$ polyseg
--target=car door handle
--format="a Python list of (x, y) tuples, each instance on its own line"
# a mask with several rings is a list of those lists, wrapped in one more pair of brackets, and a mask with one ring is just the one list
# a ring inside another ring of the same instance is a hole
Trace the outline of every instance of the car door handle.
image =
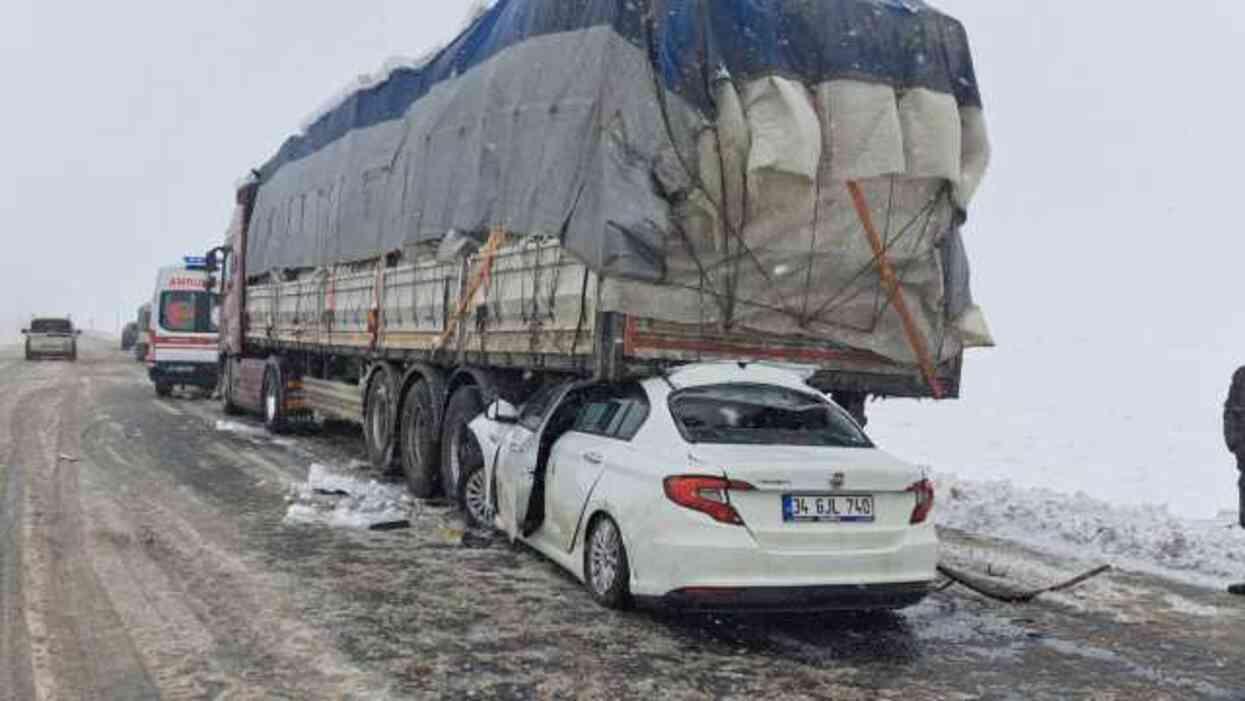
[(605, 460), (601, 454), (593, 452), (589, 452), (582, 455), (583, 459), (589, 464), (598, 465), (602, 464)]

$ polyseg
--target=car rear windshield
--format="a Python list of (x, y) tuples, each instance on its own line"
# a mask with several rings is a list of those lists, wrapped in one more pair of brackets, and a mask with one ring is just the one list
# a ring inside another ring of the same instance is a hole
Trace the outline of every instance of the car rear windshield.
[(191, 333), (214, 333), (218, 332), (216, 305), (216, 295), (207, 292), (189, 291), (166, 291), (161, 295), (160, 314), (160, 325), (163, 329), (174, 332)]
[(769, 385), (730, 384), (686, 389), (675, 393), (670, 400), (671, 411), (683, 435), (692, 443), (754, 445), (788, 445), (861, 448), (872, 447), (872, 443), (845, 411), (815, 395)]
[(70, 321), (62, 319), (40, 319), (32, 322), (31, 329), (32, 333), (49, 334), (69, 334), (73, 332), (73, 327)]

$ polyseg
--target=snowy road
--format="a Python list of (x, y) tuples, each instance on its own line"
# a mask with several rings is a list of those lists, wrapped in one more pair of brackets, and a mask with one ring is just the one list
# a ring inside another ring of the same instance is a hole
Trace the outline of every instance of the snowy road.
[[(87, 341), (79, 364), (23, 363), (11, 348), (0, 355), (0, 699), (127, 698), (741, 698), (795, 699), (1098, 698), (1245, 699), (1245, 604), (1210, 591), (1120, 571), (1026, 607), (1000, 606), (952, 589), (903, 614), (859, 616), (686, 617), (642, 612), (615, 615), (596, 608), (578, 585), (530, 551), (463, 534), (456, 516), (441, 507), (402, 499), (400, 490), (358, 467), (359, 438), (349, 430), (274, 441), (246, 419), (224, 423), (215, 403), (182, 399), (157, 402), (139, 367), (109, 347)], [(947, 532), (949, 560), (1037, 587), (1098, 563), (1061, 561), (1011, 544)], [(374, 520), (391, 521), (406, 514), (410, 529), (376, 531), (358, 527)]]

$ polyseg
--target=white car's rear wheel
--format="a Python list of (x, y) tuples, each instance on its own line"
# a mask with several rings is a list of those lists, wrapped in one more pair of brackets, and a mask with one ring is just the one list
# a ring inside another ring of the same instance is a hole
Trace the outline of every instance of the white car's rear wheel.
[(629, 563), (621, 533), (616, 523), (609, 516), (601, 516), (595, 519), (587, 537), (584, 566), (587, 589), (594, 599), (603, 606), (613, 609), (626, 609), (631, 603), (629, 584), (630, 575)]

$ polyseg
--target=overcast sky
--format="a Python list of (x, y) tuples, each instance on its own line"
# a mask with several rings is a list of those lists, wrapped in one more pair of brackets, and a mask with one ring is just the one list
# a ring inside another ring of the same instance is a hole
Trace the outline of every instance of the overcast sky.
[[(306, 116), (347, 81), (395, 55), (415, 55), (450, 37), (463, 21), (467, 0), (363, 0), (353, 3), (283, 0), (176, 3), (153, 0), (89, 3), (60, 0), (5, 0), (0, 11), (0, 73), (5, 106), (0, 114), (0, 229), (7, 245), (0, 263), (0, 321), (9, 325), (39, 311), (69, 312), (107, 327), (149, 295), (155, 267), (204, 249), (219, 238), (230, 213), (232, 183), (247, 169), (265, 161)], [(1040, 327), (1044, 334), (1083, 333), (1109, 323), (1145, 342), (1151, 330), (1197, 337), (1236, 342), (1245, 313), (1232, 272), (1244, 251), (1235, 214), (1241, 109), (1236, 68), (1245, 65), (1245, 6), (1231, 0), (1193, 0), (1176, 11), (1171, 4), (1080, 0), (946, 0), (938, 5), (965, 20), (974, 42), (995, 148), (994, 168), (977, 202), (969, 235), (979, 295), (1002, 339)]]
[(165, 0), (121, 0), (101, 3), (60, 0), (3, 0), (0, 4), (0, 233), (5, 244), (0, 263), (0, 326), (5, 332), (37, 313), (73, 313), (78, 321), (112, 329), (119, 312), (128, 317), (152, 293), (156, 268), (202, 252), (219, 241), (231, 215), (233, 183), (249, 169), (264, 162), (305, 117), (353, 77), (374, 70), (390, 56), (415, 54), (450, 37), (460, 26), (469, 4), (464, 0), (398, 0), (312, 3), (305, 0), (223, 0), (212, 2), (169, 2)]
[[(1158, 377), (1190, 375), (1199, 389), (1179, 410), (1211, 411), (1234, 359), (1245, 356), (1245, 306), (1241, 270), (1245, 260), (1242, 226), (1240, 66), (1245, 66), (1245, 5), (1236, 0), (1192, 0), (1180, 4), (1109, 0), (944, 0), (937, 5), (965, 21), (973, 41), (994, 143), (994, 167), (976, 202), (967, 234), (979, 301), (986, 310), (1003, 348), (970, 359), (968, 388), (982, 394), (1033, 390), (1112, 401), (1095, 390), (1132, 390)], [(303, 119), (344, 83), (395, 55), (416, 55), (454, 34), (467, 10), (467, 0), (360, 0), (351, 3), (296, 0), (221, 0), (216, 2), (7, 0), (0, 4), (0, 237), (0, 329), (14, 329), (32, 313), (66, 313), (108, 329), (150, 295), (156, 267), (218, 243), (231, 211), (232, 184), (242, 173), (266, 160)], [(1197, 354), (1211, 348), (1214, 361)]]

